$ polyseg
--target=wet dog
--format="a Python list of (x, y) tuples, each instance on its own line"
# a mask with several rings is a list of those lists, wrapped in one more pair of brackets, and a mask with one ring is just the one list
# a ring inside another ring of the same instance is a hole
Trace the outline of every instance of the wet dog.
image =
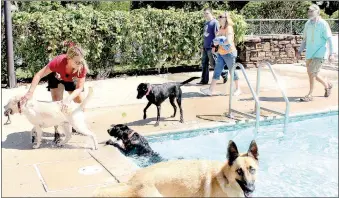
[(159, 154), (153, 151), (145, 137), (144, 137), (127, 126), (122, 124), (118, 124), (107, 130), (108, 134), (113, 137), (117, 139), (119, 142), (121, 139), (122, 144), (120, 144), (111, 140), (106, 141), (106, 145), (112, 145), (118, 148), (124, 155), (129, 156), (133, 155), (150, 157), (152, 162), (158, 162), (163, 160), (159, 155)]
[(155, 126), (159, 126), (160, 117), (161, 105), (168, 97), (170, 100), (170, 102), (174, 109), (174, 114), (170, 117), (175, 117), (176, 115), (177, 108), (174, 101), (176, 99), (180, 112), (180, 122), (182, 123), (184, 122), (182, 106), (182, 93), (181, 86), (182, 86), (196, 79), (199, 79), (199, 77), (193, 77), (181, 83), (167, 83), (155, 85), (155, 84), (142, 83), (138, 85), (137, 90), (138, 94), (137, 95), (137, 99), (142, 99), (145, 95), (148, 100), (148, 104), (146, 106), (143, 111), (144, 113), (143, 119), (147, 118), (146, 112), (147, 110), (150, 106), (152, 104), (156, 105), (157, 109), (157, 120)]
[(229, 141), (227, 152), (227, 162), (200, 160), (174, 160), (163, 162), (144, 168), (138, 170), (127, 183), (125, 183), (99, 188), (94, 193), (94, 197), (245, 197), (251, 197), (255, 189), (255, 183), (257, 175), (258, 165), (258, 150), (256, 142), (252, 141), (247, 152), (242, 154), (239, 153), (236, 145), (233, 141)]

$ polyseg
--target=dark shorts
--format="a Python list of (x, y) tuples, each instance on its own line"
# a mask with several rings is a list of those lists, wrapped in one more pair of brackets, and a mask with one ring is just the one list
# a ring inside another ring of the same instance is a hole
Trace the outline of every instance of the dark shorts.
[(52, 89), (58, 88), (59, 83), (62, 83), (64, 86), (66, 91), (74, 91), (76, 88), (76, 83), (74, 82), (66, 82), (62, 80), (57, 79), (55, 75), (57, 74), (54, 72), (50, 73), (52, 74), (47, 75), (48, 83), (48, 84), (47, 88), (49, 92), (51, 88)]

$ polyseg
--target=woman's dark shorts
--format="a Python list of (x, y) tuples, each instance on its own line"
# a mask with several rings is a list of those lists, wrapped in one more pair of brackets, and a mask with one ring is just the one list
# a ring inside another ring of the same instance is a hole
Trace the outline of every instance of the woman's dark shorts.
[(64, 85), (65, 89), (65, 91), (74, 91), (76, 89), (76, 85), (75, 82), (66, 82), (62, 80), (57, 79), (56, 77), (56, 73), (54, 72), (50, 73), (52, 74), (47, 75), (48, 83), (48, 84), (47, 88), (49, 92), (51, 88), (52, 89), (58, 88), (58, 84), (61, 83)]

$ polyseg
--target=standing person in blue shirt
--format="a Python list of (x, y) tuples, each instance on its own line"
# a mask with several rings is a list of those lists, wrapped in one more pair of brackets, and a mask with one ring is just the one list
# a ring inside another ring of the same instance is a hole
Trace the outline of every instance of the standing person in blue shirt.
[(303, 40), (301, 45), (296, 55), (296, 58), (299, 59), (302, 51), (306, 48), (306, 65), (309, 78), (310, 88), (309, 93), (304, 97), (299, 100), (303, 102), (308, 102), (314, 100), (312, 95), (314, 88), (314, 81), (316, 80), (322, 84), (325, 88), (325, 92), (324, 97), (329, 97), (331, 93), (332, 85), (331, 83), (324, 80), (319, 74), (321, 68), (325, 58), (326, 50), (326, 45), (328, 42), (329, 48), (329, 61), (331, 62), (333, 59), (333, 49), (332, 34), (330, 28), (328, 24), (325, 20), (321, 18), (320, 13), (320, 7), (314, 4), (309, 7), (308, 11), (308, 15), (309, 19), (306, 23), (304, 29), (303, 36)]
[(202, 74), (201, 81), (197, 84), (208, 84), (209, 80), (209, 63), (214, 69), (215, 63), (215, 61), (212, 54), (212, 42), (216, 35), (216, 34), (219, 30), (219, 25), (218, 20), (217, 20), (213, 17), (212, 10), (211, 8), (206, 8), (202, 11), (204, 11), (204, 16), (206, 20), (206, 22), (204, 26), (204, 32), (203, 34), (204, 38), (204, 42), (202, 50)]

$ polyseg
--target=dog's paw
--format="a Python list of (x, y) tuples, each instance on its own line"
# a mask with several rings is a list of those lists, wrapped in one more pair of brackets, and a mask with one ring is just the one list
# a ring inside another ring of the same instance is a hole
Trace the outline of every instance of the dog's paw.
[(64, 145), (64, 144), (60, 139), (57, 143), (56, 141), (56, 145), (59, 147), (63, 147)]
[(172, 115), (171, 118), (174, 118), (175, 116), (176, 115)]
[(144, 114), (143, 119), (145, 120), (147, 118), (146, 114)]
[(113, 140), (109, 139), (110, 140), (106, 141), (105, 145), (113, 145), (114, 144)]
[(56, 145), (57, 143), (57, 145), (61, 143), (62, 139), (60, 137), (58, 138), (54, 138), (54, 140), (53, 140)]
[(34, 144), (33, 144), (32, 148), (34, 149), (38, 149), (40, 146), (40, 144), (36, 143)]
[(184, 123), (184, 120), (182, 119), (181, 118), (180, 123)]

